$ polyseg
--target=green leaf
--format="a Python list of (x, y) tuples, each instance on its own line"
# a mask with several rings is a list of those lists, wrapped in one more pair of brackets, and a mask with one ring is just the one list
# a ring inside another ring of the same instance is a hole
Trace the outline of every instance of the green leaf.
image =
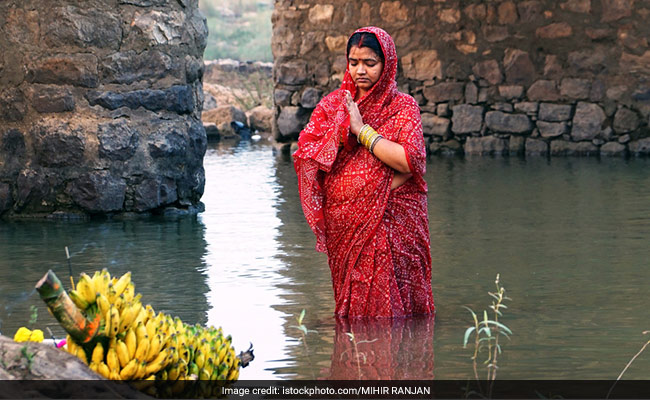
[(495, 298), (498, 302), (500, 298), (496, 294), (489, 292), (488, 292), (489, 295), (494, 298)]
[(503, 304), (499, 304), (498, 306), (499, 308), (503, 308), (507, 309), (508, 308), (507, 306)]
[(464, 308), (468, 310), (472, 315), (476, 320), (476, 315), (472, 309), (466, 306), (461, 306)]
[(501, 323), (496, 321), (487, 321), (488, 324), (491, 324), (495, 325), (506, 332), (510, 334), (512, 334), (512, 332), (508, 327)]
[(498, 343), (496, 346), (499, 354), (503, 353), (502, 352), (501, 347)]
[(298, 324), (301, 325), (305, 315), (306, 311), (307, 310), (303, 309), (300, 315), (297, 320), (298, 320)]
[(470, 335), (475, 329), (475, 327), (470, 327), (465, 331), (463, 343), (463, 348), (466, 348), (467, 343)]

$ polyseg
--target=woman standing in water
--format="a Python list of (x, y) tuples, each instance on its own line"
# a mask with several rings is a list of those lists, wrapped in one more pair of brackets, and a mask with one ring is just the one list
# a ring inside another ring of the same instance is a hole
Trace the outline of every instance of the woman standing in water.
[(416, 314), (433, 314), (434, 306), (431, 285), (431, 263), (427, 208), (427, 186), (424, 179), (426, 156), (418, 104), (411, 96), (398, 91), (396, 83), (397, 57), (393, 40), (384, 30), (374, 27), (358, 29), (350, 38), (347, 45), (347, 67), (341, 88), (322, 99), (314, 111), (308, 124), (301, 133), (294, 159), (303, 211), (317, 239), (317, 249), (327, 254), (332, 276), (337, 316), (362, 317), (398, 317)]

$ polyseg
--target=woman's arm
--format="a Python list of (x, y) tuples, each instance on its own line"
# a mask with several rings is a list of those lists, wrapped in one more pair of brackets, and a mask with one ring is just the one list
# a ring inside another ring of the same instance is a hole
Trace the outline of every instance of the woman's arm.
[[(384, 138), (377, 142), (373, 150), (374, 155), (383, 162), (400, 173), (410, 175), (404, 181), (411, 177), (411, 172), (404, 147), (401, 145)], [(346, 95), (346, 104), (350, 114), (350, 130), (354, 135), (358, 135), (363, 124), (363, 122), (357, 105), (353, 100), (349, 92)]]

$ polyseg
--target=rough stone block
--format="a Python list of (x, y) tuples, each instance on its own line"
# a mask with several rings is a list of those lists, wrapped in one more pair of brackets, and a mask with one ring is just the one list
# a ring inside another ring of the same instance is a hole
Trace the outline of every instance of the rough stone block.
[(23, 92), (18, 89), (8, 89), (0, 92), (0, 117), (7, 121), (11, 122), (22, 121), (27, 113), (27, 109), (26, 100)]
[(457, 134), (466, 134), (474, 132), (478, 132), (481, 130), (483, 119), (483, 107), (464, 104), (452, 107), (452, 123), (451, 130)]
[(282, 89), (278, 89), (276, 88), (273, 93), (274, 99), (274, 104), (281, 107), (290, 105), (290, 99), (291, 101), (292, 92), (287, 90)]
[(602, 7), (601, 22), (610, 22), (618, 20), (622, 18), (628, 17), (632, 15), (633, 6), (634, 0), (602, 0)]
[(124, 120), (121, 120), (99, 125), (97, 134), (99, 141), (99, 154), (100, 158), (106, 158), (113, 161), (118, 160), (123, 161), (127, 160), (133, 156), (137, 149), (139, 140), (139, 132), (135, 129), (130, 127), (128, 122)]
[(112, 176), (110, 172), (102, 170), (103, 171), (93, 171), (85, 174), (68, 184), (66, 191), (73, 201), (83, 209), (91, 213), (119, 211), (123, 208), (127, 185), (124, 179), (120, 177)]
[(615, 142), (610, 142), (603, 144), (600, 148), (600, 156), (621, 157), (625, 157), (627, 154), (627, 147), (623, 144)]
[(261, 105), (254, 108), (247, 112), (249, 123), (250, 128), (253, 130), (257, 130), (261, 132), (271, 132), (272, 128), (273, 114), (273, 110)]
[(601, 107), (596, 104), (583, 102), (579, 102), (576, 108), (575, 114), (573, 118), (573, 124), (571, 132), (572, 139), (576, 141), (587, 140), (592, 140), (601, 132), (602, 126), (606, 119), (606, 116)]
[(558, 122), (567, 121), (571, 119), (572, 107), (571, 105), (557, 104), (551, 103), (541, 103), (539, 107), (538, 119), (544, 121), (554, 122)]
[(559, 92), (556, 85), (555, 81), (547, 80), (538, 80), (530, 86), (527, 92), (527, 96), (529, 100), (536, 101), (555, 101), (559, 100), (560, 96)]
[(408, 17), (409, 11), (407, 6), (403, 4), (399, 1), (383, 1), (380, 6), (379, 13), (383, 21), (389, 24), (397, 24), (404, 23), (408, 21)]
[(628, 142), (629, 151), (632, 155), (639, 156), (650, 156), (650, 137), (640, 139)]
[(410, 79), (421, 80), (442, 79), (442, 65), (441, 60), (438, 59), (438, 52), (435, 50), (424, 50), (411, 52), (401, 58), (401, 62), (404, 76)]
[(523, 96), (524, 90), (523, 86), (519, 85), (501, 85), (498, 87), (499, 95), (507, 100), (519, 99)]
[(462, 99), (464, 94), (464, 88), (465, 84), (461, 82), (444, 82), (437, 85), (425, 88), (423, 92), (424, 96), (429, 102), (436, 103), (451, 101), (458, 101)]
[(465, 102), (471, 104), (475, 104), (478, 100), (478, 89), (476, 85), (472, 82), (468, 82), (465, 86), (465, 91), (464, 95), (465, 99)]
[(507, 26), (494, 25), (484, 25), (482, 28), (483, 37), (490, 43), (495, 43), (503, 41), (507, 39), (510, 35)]
[(593, 156), (599, 154), (599, 148), (591, 142), (574, 142), (562, 140), (553, 140), (550, 144), (552, 156)]
[(505, 1), (500, 3), (498, 7), (498, 20), (499, 24), (503, 25), (507, 25), (516, 23), (518, 18), (516, 5), (511, 1)]
[(508, 142), (506, 139), (500, 138), (493, 136), (484, 136), (482, 137), (468, 137), (465, 143), (464, 150), (465, 153), (471, 155), (493, 155), (504, 154), (509, 151)]
[(13, 197), (10, 185), (5, 183), (0, 182), (0, 216), (4, 212), (10, 209), (13, 204)]
[(508, 113), (512, 113), (514, 110), (513, 105), (509, 103), (505, 102), (499, 102), (491, 105), (491, 109), (498, 111), (502, 111)]
[(579, 72), (587, 71), (596, 73), (605, 70), (607, 67), (607, 55), (605, 49), (601, 46), (594, 47), (596, 48), (585, 50), (579, 50), (568, 53), (568, 64)]
[(347, 41), (348, 37), (341, 35), (339, 36), (329, 36), (325, 38), (325, 43), (329, 51), (338, 54), (346, 52)]
[(541, 27), (536, 30), (536, 36), (541, 39), (556, 39), (569, 37), (573, 34), (571, 26), (565, 22), (560, 22), (558, 23), (552, 23), (548, 25)]
[(90, 7), (78, 7), (70, 5), (62, 7), (54, 7), (48, 10), (48, 17), (41, 20), (43, 35), (46, 44), (53, 48), (68, 46), (72, 45), (80, 48), (91, 47), (118, 50), (122, 39), (122, 30), (121, 21), (112, 14)]
[(512, 135), (511, 137), (510, 135), (508, 146), (509, 144), (509, 153), (515, 155), (519, 155), (524, 153), (525, 149), (525, 142), (526, 138), (522, 136), (520, 136)]
[(84, 159), (85, 143), (85, 137), (84, 132), (78, 129), (72, 129), (66, 124), (39, 124), (34, 127), (31, 132), (34, 142), (34, 146), (36, 159), (40, 165), (48, 167), (64, 167), (76, 165), (80, 165)]
[(541, 2), (537, 0), (533, 0), (527, 1), (518, 2), (517, 5), (518, 12), (521, 22), (526, 23), (535, 22), (539, 21), (542, 16), (543, 12), (543, 6)]
[[(114, 53), (102, 60), (99, 68), (103, 82), (111, 83), (128, 84), (139, 81), (149, 79), (157, 79), (162, 78), (168, 74), (180, 78), (181, 72), (181, 67), (179, 63), (166, 54), (158, 50), (149, 50), (139, 53), (132, 50)], [(198, 63), (188, 63), (189, 70), (187, 76), (187, 81), (192, 82), (197, 79), (202, 73), (202, 64), (194, 65)]]
[(591, 0), (569, 0), (565, 2), (560, 4), (561, 9), (573, 12), (579, 13), (583, 13), (588, 14), (591, 10)]
[(533, 124), (528, 116), (523, 114), (511, 114), (500, 111), (490, 111), (486, 113), (485, 121), (487, 128), (494, 132), (503, 133), (525, 134), (531, 132), (533, 128)]
[(449, 132), (451, 122), (449, 119), (440, 117), (436, 115), (429, 113), (422, 113), (421, 117), (422, 121), (423, 133), (429, 135), (442, 136), (446, 136)]
[(500, 84), (503, 78), (501, 70), (498, 61), (491, 59), (493, 60), (488, 60), (482, 61), (474, 65), (472, 69), (473, 73), (480, 78), (485, 79), (489, 84), (494, 85)]
[(38, 83), (66, 85), (66, 84), (90, 88), (94, 88), (98, 86), (98, 61), (96, 56), (92, 54), (62, 54), (54, 56), (31, 60), (27, 67), (27, 78), (29, 82)]
[(533, 81), (535, 74), (535, 69), (528, 53), (519, 49), (509, 48), (505, 50), (504, 63), (504, 67), (506, 79), (506, 82), (512, 84), (517, 84), (528, 85)]
[(624, 107), (618, 109), (614, 117), (613, 126), (614, 131), (618, 134), (628, 133), (635, 131), (639, 127), (640, 123), (640, 119), (636, 112)]
[(304, 90), (301, 96), (300, 103), (301, 106), (307, 109), (312, 109), (316, 107), (322, 96), (322, 91), (316, 88), (310, 87)]
[(537, 114), (539, 106), (539, 103), (535, 102), (521, 102), (519, 103), (515, 103), (514, 105), (515, 111), (523, 112), (530, 116), (533, 116)]
[(281, 137), (290, 137), (298, 134), (304, 127), (307, 122), (307, 114), (299, 107), (283, 107), (277, 119), (278, 129)]
[(187, 85), (176, 85), (164, 90), (138, 90), (124, 93), (93, 91), (87, 93), (86, 98), (91, 106), (98, 105), (108, 109), (113, 110), (123, 107), (127, 107), (131, 109), (136, 109), (143, 107), (149, 110), (154, 111), (166, 110), (182, 114), (191, 112), (195, 109), (194, 94), (191, 86)]
[(308, 17), (310, 24), (320, 24), (325, 25), (331, 23), (334, 11), (334, 5), (330, 4), (316, 4), (309, 10)]
[(560, 136), (568, 132), (568, 126), (566, 122), (553, 122), (537, 121), (536, 124), (540, 134), (544, 138), (551, 138)]
[(75, 100), (70, 90), (59, 87), (37, 87), (34, 90), (32, 97), (32, 104), (35, 110), (41, 113), (56, 113), (73, 111), (75, 107)]
[(549, 147), (548, 143), (543, 140), (531, 138), (525, 138), (525, 154), (528, 156), (543, 156), (547, 155), (549, 151)]
[(164, 159), (168, 160), (172, 158), (181, 158), (185, 157), (187, 150), (188, 142), (182, 133), (174, 127), (161, 127), (153, 134), (147, 138), (149, 155), (156, 159)]
[(290, 62), (283, 63), (276, 67), (277, 69), (277, 79), (278, 83), (290, 85), (300, 85), (305, 83), (308, 75), (307, 70), (307, 66), (306, 62), (302, 61), (288, 61)]
[(564, 97), (572, 99), (585, 99), (589, 98), (590, 93), (591, 89), (591, 81), (587, 79), (570, 78), (566, 78), (561, 80), (560, 87), (560, 94)]

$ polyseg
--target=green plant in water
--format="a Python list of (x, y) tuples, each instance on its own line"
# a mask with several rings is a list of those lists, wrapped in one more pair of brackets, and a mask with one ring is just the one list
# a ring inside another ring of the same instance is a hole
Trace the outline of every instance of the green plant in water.
[[(353, 344), (354, 351), (358, 369), (358, 379), (361, 379), (361, 370), (360, 366), (361, 364), (360, 359), (363, 358), (364, 365), (367, 361), (367, 357), (366, 354), (358, 351), (358, 345), (364, 343), (370, 343), (374, 342), (379, 339), (357, 341), (355, 336), (353, 332), (346, 332), (346, 334), (350, 339)], [(346, 353), (344, 352), (341, 357)]]
[[(649, 339), (642, 347), (632, 358), (626, 365), (622, 371), (619, 375), (614, 383), (608, 392), (606, 398), (610, 398), (609, 397), (617, 382), (621, 379), (623, 375), (634, 361), (638, 358), (650, 343)], [(645, 331), (641, 334), (645, 335), (650, 333), (650, 331)]]
[(467, 347), (470, 337), (474, 334), (474, 353), (472, 357), (475, 378), (478, 380), (477, 362), (479, 357), (479, 353), (483, 350), (487, 350), (487, 356), (483, 363), (486, 365), (488, 381), (494, 381), (496, 378), (498, 356), (503, 351), (499, 342), (500, 335), (509, 339), (509, 335), (512, 335), (512, 331), (498, 319), (503, 316), (502, 311), (508, 308), (503, 302), (512, 299), (505, 295), (506, 291), (504, 287), (500, 285), (500, 277), (498, 273), (495, 282), (496, 288), (496, 292), (487, 292), (493, 298), (492, 303), (489, 307), (492, 311), (493, 317), (489, 318), (488, 311), (484, 310), (480, 321), (477, 315), (470, 307), (462, 306), (472, 314), (474, 325), (467, 328), (464, 335), (463, 344), (463, 348)]
[[(301, 332), (301, 340), (303, 344), (306, 356), (307, 356), (309, 360), (309, 351), (306, 340), (306, 336), (310, 333), (318, 333), (317, 331), (308, 329), (303, 323), (306, 312), (304, 308), (296, 319), (298, 325), (293, 325), (289, 327), (297, 329)], [(315, 380), (315, 375), (311, 377)]]

